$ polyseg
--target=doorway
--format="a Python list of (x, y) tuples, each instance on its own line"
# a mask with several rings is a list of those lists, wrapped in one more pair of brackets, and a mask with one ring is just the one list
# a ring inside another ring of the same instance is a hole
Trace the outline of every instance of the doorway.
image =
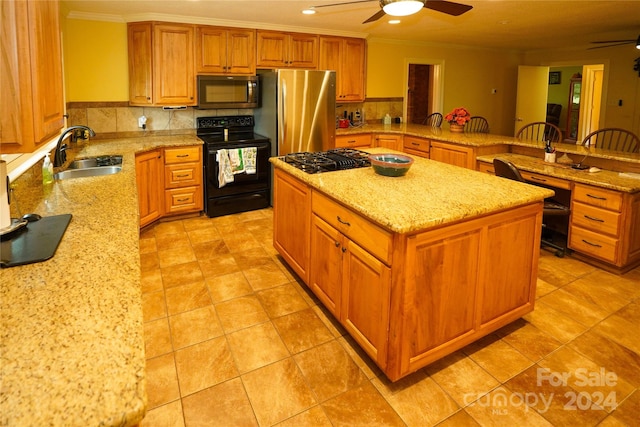
[(432, 101), (432, 89), (433, 85), (432, 74), (432, 66), (427, 64), (410, 64), (408, 72), (407, 109), (408, 123), (412, 123), (421, 124), (428, 115), (432, 113), (431, 109)]
[(421, 124), (428, 115), (434, 112), (441, 112), (442, 108), (443, 88), (443, 61), (439, 60), (409, 58), (411, 59), (405, 59), (405, 82), (406, 94), (404, 105), (404, 115), (407, 123), (414, 123)]

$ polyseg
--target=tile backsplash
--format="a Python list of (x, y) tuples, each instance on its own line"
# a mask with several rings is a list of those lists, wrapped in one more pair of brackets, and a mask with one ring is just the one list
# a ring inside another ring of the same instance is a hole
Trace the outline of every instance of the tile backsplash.
[[(130, 107), (127, 102), (73, 102), (67, 104), (68, 126), (83, 125), (91, 127), (96, 133), (96, 138), (130, 137), (145, 134), (172, 134), (195, 133), (196, 119), (203, 116), (217, 116), (253, 114), (253, 109), (204, 110), (189, 108), (182, 110), (165, 110), (160, 107)], [(394, 117), (402, 117), (403, 103), (402, 98), (383, 98), (359, 103), (337, 104), (336, 109), (336, 116), (342, 116), (345, 110), (349, 113), (354, 112), (358, 109), (363, 112), (365, 121), (369, 122), (380, 121), (387, 113)], [(147, 119), (145, 131), (138, 127), (138, 118), (144, 115)]]

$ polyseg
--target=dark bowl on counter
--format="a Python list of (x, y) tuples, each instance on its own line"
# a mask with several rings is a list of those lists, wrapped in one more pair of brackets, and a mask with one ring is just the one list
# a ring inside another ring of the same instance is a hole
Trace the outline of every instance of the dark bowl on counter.
[(410, 168), (414, 161), (414, 159), (410, 157), (402, 155), (390, 153), (384, 153), (382, 154), (373, 154), (369, 155), (369, 159), (374, 170), (377, 173), (384, 176), (397, 177), (405, 175)]

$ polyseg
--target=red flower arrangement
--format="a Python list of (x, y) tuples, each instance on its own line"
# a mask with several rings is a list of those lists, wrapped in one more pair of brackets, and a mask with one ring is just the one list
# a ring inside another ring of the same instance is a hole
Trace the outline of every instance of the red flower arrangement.
[(445, 120), (452, 124), (464, 125), (470, 120), (471, 116), (467, 109), (463, 107), (458, 107), (460, 108), (456, 108), (445, 116)]

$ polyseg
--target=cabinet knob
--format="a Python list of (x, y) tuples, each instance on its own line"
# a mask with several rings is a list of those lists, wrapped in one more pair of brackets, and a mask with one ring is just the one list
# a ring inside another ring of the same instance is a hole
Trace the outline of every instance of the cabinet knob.
[(337, 242), (334, 242), (336, 247), (339, 247), (340, 246), (340, 242), (336, 241)]
[(345, 248), (347, 247), (342, 247), (342, 249), (341, 249), (343, 253), (345, 253), (347, 249)]

